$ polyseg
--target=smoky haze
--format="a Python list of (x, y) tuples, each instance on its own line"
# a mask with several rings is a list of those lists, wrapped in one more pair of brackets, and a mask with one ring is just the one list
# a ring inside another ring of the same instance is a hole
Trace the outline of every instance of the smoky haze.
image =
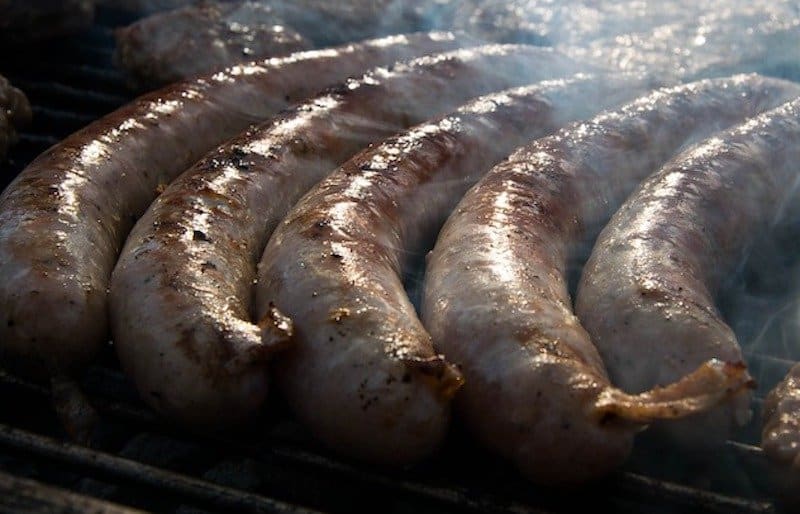
[[(468, 0), (462, 2), (442, 0), (423, 11), (426, 26), (462, 30), (486, 40), (551, 45), (572, 57), (593, 66), (622, 70), (646, 71), (666, 82), (725, 76), (742, 72), (754, 72), (800, 81), (800, 4), (792, 1), (740, 0), (707, 3), (678, 0), (659, 2), (626, 1), (618, 2), (535, 0), (505, 1)], [(794, 206), (800, 199), (794, 194), (767, 231), (740, 256), (736, 272), (727, 277), (718, 294), (719, 308), (734, 330), (744, 350), (751, 372), (758, 384), (757, 397), (763, 397), (800, 357), (800, 260), (796, 241), (800, 235), (800, 209)], [(578, 277), (594, 243), (593, 239), (574, 251), (575, 258), (570, 262), (570, 292), (574, 295)], [(415, 257), (407, 282), (409, 291), (415, 302), (423, 272), (422, 254)], [(742, 433), (751, 442), (756, 442), (760, 424), (760, 401), (756, 401), (754, 421)]]
[[(585, 0), (353, 0), (346, 2), (331, 2), (323, 0), (257, 0), (274, 12), (276, 24), (284, 24), (297, 31), (320, 47), (377, 36), (424, 30), (460, 30), (488, 42), (519, 43), (553, 46), (592, 65), (630, 71), (644, 71), (685, 78), (701, 78), (750, 71), (785, 77), (796, 75), (798, 68), (797, 49), (800, 45), (800, 4), (791, 0), (736, 0), (705, 2), (690, 0), (647, 1), (643, 0), (602, 1)], [(199, 0), (103, 0), (112, 8), (145, 13), (199, 3)]]

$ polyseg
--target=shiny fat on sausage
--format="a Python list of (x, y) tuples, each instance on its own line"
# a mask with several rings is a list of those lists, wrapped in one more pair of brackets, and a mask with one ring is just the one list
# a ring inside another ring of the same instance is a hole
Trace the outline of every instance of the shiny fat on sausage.
[[(743, 359), (737, 339), (716, 308), (714, 295), (723, 279), (733, 273), (757, 235), (767, 231), (771, 222), (777, 219), (798, 179), (796, 162), (800, 162), (800, 101), (794, 101), (720, 133), (678, 155), (651, 176), (628, 198), (600, 235), (583, 273), (576, 297), (576, 313), (597, 346), (613, 382), (628, 392), (639, 392), (678, 380), (709, 359), (736, 361)], [(661, 427), (667, 435), (681, 442), (695, 444), (722, 440), (749, 418), (749, 396), (743, 394), (736, 401), (682, 422)]]
[(434, 451), (448, 427), (450, 399), (463, 382), (459, 371), (436, 353), (404, 289), (401, 274), (409, 260), (436, 231), (460, 196), (481, 174), (523, 142), (648, 89), (648, 82), (640, 77), (584, 77), (546, 83), (481, 97), (445, 117), (422, 124), (360, 153), (311, 190), (277, 227), (260, 261), (257, 290), (257, 313), (266, 313), (272, 302), (297, 320), (294, 345), (276, 360), (275, 370), (280, 387), (293, 411), (315, 436), (333, 450), (356, 459), (394, 465), (411, 463)]
[(0, 198), (0, 309), (5, 318), (0, 325), (0, 363), (36, 375), (73, 372), (89, 362), (107, 338), (107, 289), (111, 272), (127, 233), (161, 188), (217, 144), (245, 129), (250, 123), (267, 118), (288, 105), (322, 88), (373, 66), (461, 46), (460, 39), (446, 32), (397, 36), (231, 67), (224, 71), (168, 87), (142, 97), (82, 129), (40, 155), (7, 188)]
[(776, 462), (800, 470), (800, 364), (795, 364), (784, 379), (773, 388), (765, 399), (763, 410), (763, 424), (761, 446), (768, 457)]
[(452, 109), (473, 96), (549, 77), (574, 73), (580, 66), (550, 49), (519, 45), (489, 45), (434, 55), (372, 71), (337, 86), (282, 113), (273, 120), (249, 130), (209, 154), (168, 187), (136, 225), (126, 243), (111, 279), (110, 312), (115, 345), (123, 368), (133, 378), (144, 400), (167, 418), (195, 427), (216, 428), (239, 422), (257, 409), (267, 392), (266, 356), (281, 345), (270, 345), (276, 324), (284, 322), (275, 312), (257, 325), (251, 322), (252, 287), (259, 258), (275, 225), (306, 190), (363, 147), (406, 127)]
[(616, 111), (603, 113), (589, 122), (577, 123), (522, 148), (493, 169), (466, 194), (444, 226), (427, 263), (421, 315), (438, 351), (460, 365), (466, 381), (455, 406), (472, 432), (488, 447), (516, 464), (526, 476), (538, 483), (575, 483), (595, 478), (614, 470), (629, 454), (635, 432), (652, 419), (677, 417), (701, 410), (748, 386), (750, 378), (739, 363), (710, 362), (679, 383), (633, 396), (612, 387), (596, 348), (572, 312), (567, 283), (567, 264), (635, 185), (685, 143), (774, 106), (797, 94), (798, 87), (788, 82), (751, 75), (702, 81), (656, 91)]

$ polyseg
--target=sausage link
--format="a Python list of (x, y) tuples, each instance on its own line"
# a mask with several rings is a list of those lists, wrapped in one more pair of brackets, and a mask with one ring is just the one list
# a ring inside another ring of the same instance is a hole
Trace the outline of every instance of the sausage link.
[(7, 150), (17, 141), (17, 133), (19, 129), (25, 127), (30, 123), (32, 114), (30, 105), (25, 95), (18, 89), (12, 86), (7, 79), (0, 75), (0, 162), (4, 160)]
[(763, 410), (763, 425), (761, 445), (768, 457), (779, 463), (790, 466), (796, 469), (800, 468), (800, 363), (791, 368), (787, 375), (766, 397)]
[(769, 108), (797, 94), (799, 87), (788, 82), (751, 75), (702, 81), (656, 91), (616, 111), (601, 114), (589, 122), (578, 123), (520, 149), (486, 175), (462, 200), (443, 228), (428, 260), (421, 316), (438, 350), (462, 367), (466, 383), (455, 404), (470, 428), (483, 443), (516, 464), (531, 480), (542, 483), (578, 482), (601, 476), (618, 466), (629, 454), (635, 432), (652, 419), (679, 417), (706, 408), (749, 385), (749, 378), (740, 364), (709, 363), (687, 378), (668, 387), (632, 396), (612, 387), (596, 348), (573, 314), (567, 284), (567, 265), (585, 241), (591, 241), (601, 224), (639, 181), (688, 141)]
[(338, 48), (300, 53), (284, 58), (231, 67), (225, 71), (172, 86), (147, 95), (84, 128), (42, 154), (14, 180), (0, 197), (0, 308), (5, 318), (0, 324), (0, 362), (37, 375), (75, 371), (87, 363), (107, 339), (107, 290), (109, 277), (127, 233), (161, 188), (213, 147), (244, 129), (254, 121), (266, 119), (293, 101), (306, 97), (324, 85), (334, 83), (376, 65), (457, 47), (462, 43), (450, 33), (432, 33), (390, 37)]
[(163, 85), (218, 70), (243, 61), (288, 55), (295, 52), (312, 48), (310, 42), (292, 28), (284, 24), (265, 3), (247, 1), (231, 3), (205, 2), (151, 15), (136, 21), (129, 26), (115, 30), (115, 63), (126, 71), (132, 84), (140, 88)]
[(111, 289), (112, 330), (122, 366), (134, 379), (144, 399), (161, 413), (185, 424), (209, 427), (235, 423), (254, 411), (267, 392), (266, 356), (277, 347), (271, 337), (275, 319), (260, 320), (261, 328), (249, 321), (256, 264), (275, 225), (304, 192), (360, 149), (407, 126), (453, 108), (479, 94), (578, 69), (578, 65), (549, 49), (514, 45), (490, 45), (469, 50), (458, 50), (379, 69), (335, 87), (238, 136), (204, 158), (167, 188), (132, 231), (113, 275)]
[(401, 273), (409, 259), (439, 227), (465, 190), (496, 162), (520, 144), (602, 107), (625, 99), (646, 88), (645, 80), (586, 76), (564, 81), (554, 81), (483, 97), (442, 118), (418, 126), (356, 156), (310, 191), (277, 228), (260, 262), (256, 312), (265, 313), (271, 301), (298, 321), (295, 344), (276, 364), (277, 377), (292, 409), (317, 437), (334, 450), (361, 460), (406, 465), (432, 452), (443, 436), (449, 420), (449, 400), (463, 381), (459, 371), (434, 352), (429, 335), (422, 326), (403, 287)]
[[(765, 232), (779, 213), (796, 180), (796, 165), (800, 150), (796, 142), (800, 138), (800, 101), (783, 106), (714, 136), (680, 154), (647, 179), (622, 206), (599, 237), (583, 273), (576, 298), (576, 312), (598, 348), (613, 382), (626, 391), (637, 392), (675, 381), (709, 359), (740, 361), (743, 355), (735, 336), (714, 305), (714, 296), (722, 279), (731, 274), (758, 233)], [(712, 411), (663, 428), (669, 436), (690, 444), (720, 441), (749, 418), (749, 396), (744, 395)]]

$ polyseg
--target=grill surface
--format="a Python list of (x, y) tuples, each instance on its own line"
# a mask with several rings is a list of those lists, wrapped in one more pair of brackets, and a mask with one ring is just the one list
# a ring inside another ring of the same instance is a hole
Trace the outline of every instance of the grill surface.
[[(337, 512), (505, 512), (524, 513), (571, 512), (590, 501), (593, 510), (607, 508), (616, 512), (672, 512), (759, 513), (788, 511), (776, 501), (781, 489), (792, 488), (791, 479), (770, 466), (757, 448), (759, 411), (738, 440), (702, 455), (662, 447), (644, 437), (624, 470), (575, 494), (532, 486), (507, 465), (484, 453), (456, 427), (438, 457), (410, 471), (393, 472), (350, 464), (317, 448), (306, 433), (287, 415), (285, 406), (273, 398), (265, 410), (269, 414), (237, 433), (216, 437), (196, 435), (163, 424), (139, 400), (134, 389), (118, 369), (110, 346), (99, 363), (86, 374), (81, 385), (100, 417), (89, 448), (70, 443), (52, 409), (49, 388), (0, 371), (0, 512), (129, 512), (130, 508), (182, 513), (211, 512), (307, 512), (314, 510)], [(28, 48), (3, 63), (0, 72), (25, 91), (34, 107), (34, 125), (11, 151), (9, 162), (0, 165), (2, 188), (37, 154), (64, 137), (134, 97), (124, 86), (124, 76), (112, 66), (112, 27), (131, 21), (118, 13), (101, 11), (97, 25), (87, 34), (45, 46)], [(758, 389), (762, 395), (788, 370), (795, 355), (763, 347), (764, 331), (751, 331), (748, 358), (754, 377), (772, 377)]]

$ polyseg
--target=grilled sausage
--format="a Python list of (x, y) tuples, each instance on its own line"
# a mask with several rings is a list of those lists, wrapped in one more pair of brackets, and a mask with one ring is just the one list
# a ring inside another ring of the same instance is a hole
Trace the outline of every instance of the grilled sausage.
[[(459, 50), (371, 71), (359, 79), (353, 79), (291, 109), (267, 123), (243, 133), (210, 154), (169, 186), (135, 227), (121, 255), (110, 285), (112, 330), (123, 368), (133, 377), (144, 400), (169, 418), (196, 426), (217, 427), (237, 422), (255, 410), (268, 390), (265, 358), (272, 348), (262, 342), (261, 329), (249, 321), (256, 264), (275, 225), (306, 190), (367, 144), (456, 106), (479, 94), (575, 70), (579, 66), (549, 49), (510, 45), (492, 45), (471, 50)], [(273, 329), (276, 317), (261, 320), (262, 327)]]
[[(384, 35), (425, 30), (433, 25), (425, 22), (423, 11), (435, 3), (428, 0), (351, 0), (345, 2), (335, 2), (328, 0), (258, 0), (279, 19), (283, 20), (296, 30), (307, 37), (314, 39), (314, 43), (319, 46), (327, 46)], [(109, 4), (112, 8), (137, 14), (201, 5), (209, 0), (97, 0), (98, 3)]]
[(268, 5), (254, 2), (226, 3), (205, 2), (196, 6), (187, 6), (163, 13), (158, 13), (139, 20), (129, 26), (115, 31), (116, 47), (115, 62), (128, 72), (137, 87), (161, 85), (211, 72), (248, 60), (287, 55), (294, 52), (311, 48), (311, 43), (289, 27), (282, 24)]
[[(679, 155), (646, 180), (624, 204), (603, 231), (585, 268), (576, 297), (576, 313), (599, 349), (612, 381), (626, 391), (639, 392), (680, 379), (701, 363), (713, 358), (729, 361), (741, 361), (741, 351), (734, 334), (715, 308), (714, 294), (722, 278), (734, 272), (750, 242), (776, 218), (795, 181), (800, 148), (796, 145), (800, 132), (800, 101), (783, 106), (717, 135)], [(666, 427), (668, 434), (686, 442), (718, 441), (749, 418), (749, 397), (743, 394), (734, 402), (697, 417)]]
[(589, 241), (633, 186), (685, 142), (772, 106), (798, 93), (796, 84), (752, 75), (698, 82), (656, 91), (614, 112), (603, 113), (589, 122), (576, 124), (522, 148), (492, 170), (466, 194), (445, 225), (428, 260), (421, 315), (437, 349), (462, 367), (466, 383), (455, 403), (465, 421), (482, 442), (517, 465), (532, 480), (543, 483), (579, 482), (603, 475), (619, 465), (629, 454), (635, 432), (652, 419), (677, 417), (701, 410), (748, 385), (749, 378), (741, 364), (708, 363), (689, 377), (673, 385), (633, 396), (611, 387), (598, 351), (572, 312), (567, 283), (567, 264), (582, 241)]
[(31, 120), (31, 108), (25, 95), (18, 89), (12, 86), (7, 79), (0, 75), (0, 162), (3, 160), (9, 147), (15, 143), (17, 139), (17, 132), (19, 128), (27, 126)]
[(800, 468), (800, 403), (798, 399), (800, 395), (800, 364), (792, 367), (787, 375), (767, 396), (764, 403), (762, 440), (761, 445), (768, 457), (779, 463), (791, 466), (796, 469)]
[(34, 374), (66, 373), (81, 367), (92, 357), (107, 338), (107, 291), (109, 276), (128, 230), (157, 194), (157, 190), (222, 141), (239, 132), (256, 120), (263, 120), (295, 100), (303, 98), (321, 87), (373, 66), (403, 58), (453, 48), (463, 44), (450, 34), (434, 33), (391, 37), (338, 48), (295, 54), (289, 57), (233, 67), (223, 72), (165, 88), (145, 96), (95, 122), (43, 153), (16, 178), (0, 197), (0, 311), (5, 318), (0, 324), (0, 362)]
[(426, 236), (434, 234), (458, 198), (484, 172), (521, 143), (644, 89), (644, 81), (586, 77), (552, 82), (479, 98), (452, 114), (418, 126), (359, 154), (310, 191), (278, 226), (260, 262), (256, 312), (265, 313), (272, 302), (298, 321), (294, 346), (277, 362), (276, 373), (282, 390), (295, 414), (329, 447), (348, 456), (379, 463), (406, 464), (429, 454), (442, 439), (449, 419), (449, 400), (462, 382), (460, 372), (436, 353), (404, 290), (400, 272), (408, 263), (407, 257), (419, 250)]

